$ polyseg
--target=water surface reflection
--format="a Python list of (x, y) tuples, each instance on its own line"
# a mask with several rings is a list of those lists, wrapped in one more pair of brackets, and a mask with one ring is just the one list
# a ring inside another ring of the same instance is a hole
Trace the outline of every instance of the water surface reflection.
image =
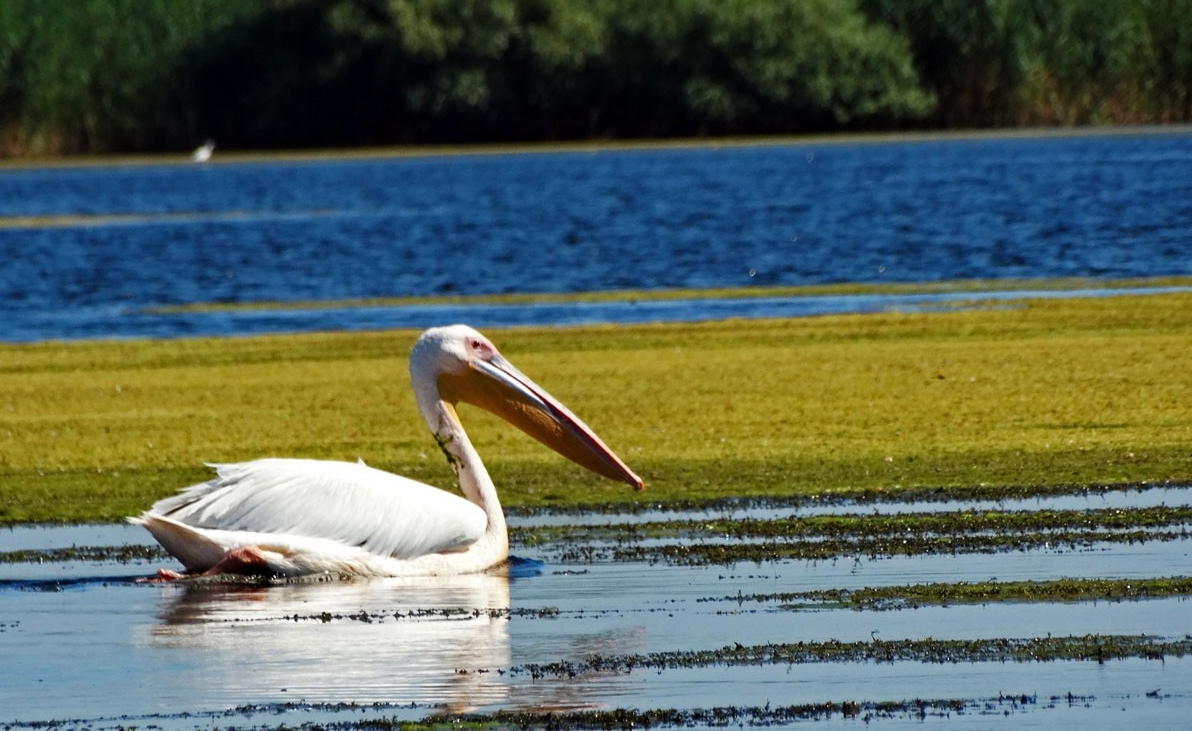
[(501, 573), (469, 576), (360, 581), (332, 586), (321, 583), (295, 583), (272, 586), (213, 585), (164, 587), (159, 622), (146, 628), (140, 641), (153, 648), (191, 654), (204, 668), (188, 683), (187, 692), (227, 705), (247, 698), (288, 697), (320, 702), (351, 701), (435, 705), (457, 713), (506, 700), (509, 690), (498, 671), (512, 664), (509, 634), (510, 579)]

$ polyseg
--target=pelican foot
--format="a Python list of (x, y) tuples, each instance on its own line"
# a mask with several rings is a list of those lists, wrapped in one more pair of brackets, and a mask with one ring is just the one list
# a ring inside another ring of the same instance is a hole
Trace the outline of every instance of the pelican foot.
[(271, 569), (263, 552), (256, 546), (244, 546), (227, 552), (214, 566), (200, 573), (182, 573), (164, 568), (159, 569), (155, 577), (138, 579), (136, 583), (167, 583), (200, 577), (209, 577), (221, 575), (231, 575), (264, 577), (273, 576), (275, 572)]
[(186, 574), (163, 568), (158, 570), (154, 577), (140, 578), (136, 580), (136, 583), (153, 583), (151, 584), (173, 582), (188, 578)]

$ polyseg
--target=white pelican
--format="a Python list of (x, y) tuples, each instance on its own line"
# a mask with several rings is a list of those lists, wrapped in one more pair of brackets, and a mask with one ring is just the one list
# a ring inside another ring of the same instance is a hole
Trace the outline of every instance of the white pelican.
[[(455, 472), (465, 498), (358, 463), (296, 459), (261, 459), (244, 463), (213, 465), (218, 476), (155, 503), (150, 510), (128, 521), (143, 526), (192, 573), (242, 573), (264, 575), (400, 576), (457, 574), (482, 571), (508, 559), (507, 527), (493, 482), (457, 417), (455, 405), (462, 400), (495, 413), (566, 457), (595, 472), (642, 489), (644, 483), (583, 422), (501, 356), (489, 339), (465, 325), (429, 329), (418, 338), (410, 353), (410, 372), (418, 409)], [(171, 581), (184, 575), (162, 569), (158, 578)]]

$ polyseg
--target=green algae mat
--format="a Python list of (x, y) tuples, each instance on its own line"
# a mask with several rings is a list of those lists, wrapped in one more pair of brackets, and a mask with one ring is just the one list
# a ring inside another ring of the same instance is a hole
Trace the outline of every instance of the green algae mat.
[[(1192, 293), (1009, 301), (940, 311), (680, 324), (488, 330), (508, 358), (587, 421), (648, 483), (642, 494), (591, 476), (480, 410), (463, 408), (460, 414), (509, 506), (531, 507), (859, 493), (1192, 482)], [(211, 339), (59, 342), (0, 346), (0, 523), (115, 520), (210, 474), (203, 463), (286, 456), (356, 460), (449, 488), (452, 475), (417, 415), (405, 364), (414, 330)]]

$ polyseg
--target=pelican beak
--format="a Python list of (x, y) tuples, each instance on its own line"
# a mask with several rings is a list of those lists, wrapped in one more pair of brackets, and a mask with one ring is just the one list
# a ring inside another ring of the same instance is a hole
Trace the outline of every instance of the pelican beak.
[(590, 470), (610, 479), (626, 482), (638, 490), (644, 489), (644, 482), (618, 457), (612, 452), (592, 430), (558, 401), (518, 370), (501, 355), (493, 354), (490, 358), (468, 360), (468, 367), (456, 374), (440, 374), (439, 379), (440, 394), (452, 401), (463, 401), (484, 409), (506, 420), (532, 437), (565, 457)]

